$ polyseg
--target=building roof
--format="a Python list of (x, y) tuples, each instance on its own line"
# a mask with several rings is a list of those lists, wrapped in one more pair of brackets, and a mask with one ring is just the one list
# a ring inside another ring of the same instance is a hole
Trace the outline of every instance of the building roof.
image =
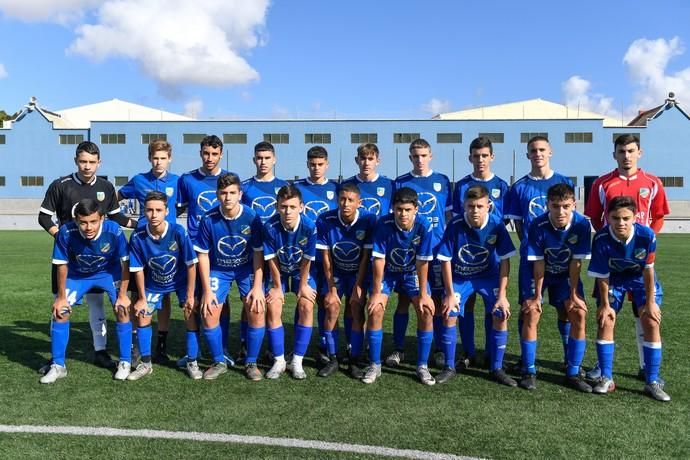
[(638, 114), (627, 126), (635, 126), (646, 127), (648, 122), (649, 121), (658, 117), (664, 113), (667, 110), (674, 108), (681, 112), (686, 118), (690, 119), (690, 115), (683, 110), (678, 104), (675, 98), (675, 94), (671, 91), (668, 97), (663, 104), (648, 110), (640, 110)]
[(58, 123), (66, 123), (72, 125), (64, 127), (79, 128), (89, 128), (92, 121), (191, 121), (193, 118), (116, 99), (108, 101), (55, 111), (59, 118)]
[(545, 120), (580, 119), (603, 119), (603, 126), (624, 126), (622, 120), (568, 106), (537, 98), (492, 106), (480, 107), (453, 112), (437, 114), (433, 119), (452, 120), (513, 120), (522, 119)]

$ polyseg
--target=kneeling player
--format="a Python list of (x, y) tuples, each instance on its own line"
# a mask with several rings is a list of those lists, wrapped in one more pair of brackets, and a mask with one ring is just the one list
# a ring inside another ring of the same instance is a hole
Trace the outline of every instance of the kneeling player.
[(433, 324), (434, 304), (429, 294), (428, 277), (429, 263), (433, 258), (431, 229), (428, 220), (418, 215), (419, 205), (417, 192), (407, 186), (397, 189), (393, 197), (393, 214), (381, 217), (375, 226), (372, 252), (373, 260), (372, 288), (368, 305), (367, 336), (371, 364), (366, 370), (361, 382), (371, 384), (381, 375), (381, 350), (383, 333), (382, 326), (384, 312), (390, 295), (394, 290), (411, 298), (417, 314), (417, 376), (423, 384), (434, 385), (435, 381), (428, 369), (428, 362), (433, 336)]
[(521, 294), (526, 299), (522, 307), (524, 325), (521, 338), (522, 360), (524, 367), (524, 375), (520, 383), (521, 387), (530, 390), (536, 389), (536, 356), (538, 323), (542, 312), (543, 292), (548, 289), (549, 303), (558, 309), (559, 324), (565, 319), (570, 322), (570, 330), (567, 336), (562, 338), (564, 349), (566, 369), (566, 384), (579, 391), (590, 393), (592, 388), (585, 382), (580, 374), (580, 369), (586, 346), (585, 326), (587, 309), (584, 299), (583, 286), (580, 277), (583, 259), (589, 259), (591, 254), (591, 232), (589, 220), (575, 210), (575, 197), (573, 187), (562, 183), (551, 186), (547, 193), (547, 212), (533, 220), (529, 227), (527, 243), (527, 260), (533, 263), (534, 291)]
[(245, 372), (248, 379), (257, 381), (262, 379), (261, 371), (257, 368), (257, 358), (265, 330), (263, 280), (263, 259), (261, 255), (261, 219), (249, 206), (241, 204), (242, 189), (239, 177), (233, 174), (224, 174), (217, 179), (217, 195), (219, 206), (205, 214), (202, 219), (194, 246), (199, 258), (199, 277), (202, 288), (200, 307), (204, 332), (215, 364), (204, 372), (203, 379), (212, 380), (227, 372), (227, 365), (224, 355), (221, 329), (220, 324), (222, 307), (234, 281), (237, 285), (248, 320), (247, 343), (247, 355), (245, 363)]
[(456, 318), (463, 316), (465, 303), (477, 293), (482, 297), (486, 311), (492, 318), (492, 327), (488, 341), (489, 369), (494, 380), (504, 385), (514, 387), (518, 384), (503, 371), (503, 360), (508, 339), (508, 320), (510, 316), (510, 306), (506, 296), (510, 266), (510, 257), (515, 254), (515, 248), (501, 218), (490, 212), (489, 192), (483, 185), (473, 185), (465, 191), (463, 202), (464, 213), (452, 219), (445, 231), (437, 257), (441, 261), (445, 295), (443, 303), (443, 320), (442, 340), (445, 362), (444, 370), (436, 377), (437, 382), (444, 383), (455, 376), (455, 353), (457, 341), (456, 326)]
[[(139, 296), (133, 306), (137, 323), (137, 341), (142, 361), (129, 376), (127, 380), (137, 380), (152, 373), (151, 350), (152, 329), (151, 324), (153, 313), (163, 307), (163, 299), (172, 292), (176, 292), (179, 303), (183, 309), (187, 330), (196, 333), (198, 327), (194, 312), (194, 290), (197, 258), (186, 230), (180, 225), (168, 220), (169, 209), (166, 194), (159, 191), (152, 191), (147, 194), (144, 200), (144, 213), (147, 223), (132, 233), (130, 240), (130, 270), (133, 274)], [(189, 375), (193, 378), (202, 378), (195, 360), (187, 365)], [(197, 356), (198, 346), (196, 350), (187, 350), (187, 356)]]
[(670, 397), (659, 382), (659, 372), (662, 359), (662, 344), (660, 332), (661, 313), (660, 308), (663, 294), (661, 286), (657, 280), (654, 267), (656, 244), (656, 237), (651, 229), (635, 222), (635, 216), (637, 209), (634, 199), (628, 195), (612, 198), (608, 207), (608, 225), (597, 231), (592, 244), (592, 259), (589, 266), (588, 274), (596, 278), (597, 318), (598, 325), (597, 340), (597, 354), (602, 373), (593, 390), (596, 394), (605, 394), (616, 390), (612, 375), (615, 345), (614, 340), (614, 330), (617, 314), (621, 310), (626, 294), (630, 293), (634, 305), (638, 306), (644, 334), (645, 383), (644, 392), (658, 401), (670, 401)]
[(266, 300), (269, 344), (275, 360), (265, 377), (276, 380), (286, 369), (284, 346), (284, 328), (282, 322), (282, 311), (285, 291), (297, 294), (297, 315), (298, 321), (295, 325), (294, 350), (291, 368), (292, 377), (299, 380), (307, 378), (302, 365), (311, 337), (313, 320), (313, 309), (316, 298), (316, 286), (312, 270), (315, 257), (316, 230), (314, 221), (301, 214), (304, 207), (300, 191), (294, 185), (282, 186), (277, 194), (277, 207), (278, 215), (273, 216), (264, 226), (263, 231), (264, 258), (268, 263), (269, 279)]
[(337, 353), (338, 347), (337, 321), (339, 317), (342, 297), (346, 297), (346, 308), (344, 317), (346, 338), (351, 346), (350, 359), (350, 371), (357, 378), (361, 378), (361, 373), (356, 364), (363, 345), (363, 310), (365, 297), (363, 293), (367, 286), (367, 276), (370, 259), (373, 231), (377, 216), (358, 209), (361, 205), (360, 189), (353, 183), (346, 183), (339, 189), (338, 209), (324, 212), (317, 221), (317, 240), (316, 247), (322, 254), (325, 288), (323, 292), (326, 314), (324, 323), (327, 349), (329, 360), (319, 372), (319, 376), (327, 377), (338, 369)]
[(53, 252), (53, 264), (57, 266), (57, 295), (52, 306), (51, 341), (52, 363), (48, 372), (40, 379), (41, 383), (48, 384), (66, 376), (65, 357), (69, 339), (71, 307), (80, 304), (83, 296), (89, 292), (106, 292), (113, 306), (117, 322), (117, 333), (119, 341), (120, 359), (114, 378), (118, 380), (126, 380), (131, 368), (131, 353), (132, 329), (128, 313), (130, 302), (126, 294), (129, 278), (128, 249), (125, 237), (118, 224), (112, 221), (106, 221), (97, 201), (92, 199), (83, 199), (77, 203), (74, 209), (75, 220), (63, 225), (56, 236)]

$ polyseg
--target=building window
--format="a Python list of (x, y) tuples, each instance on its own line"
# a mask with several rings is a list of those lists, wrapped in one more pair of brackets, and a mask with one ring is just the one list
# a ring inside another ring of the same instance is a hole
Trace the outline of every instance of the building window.
[(84, 135), (78, 134), (60, 134), (59, 137), (59, 144), (64, 145), (76, 145), (84, 141)]
[(462, 143), (462, 133), (437, 133), (437, 143)]
[(21, 186), (43, 186), (44, 184), (44, 177), (42, 176), (21, 176)]
[(3, 187), (6, 185), (6, 177), (4, 176), (0, 176), (0, 186)]
[(264, 133), (263, 136), (263, 140), (270, 143), (275, 144), (289, 144), (289, 133)]
[(101, 134), (100, 138), (101, 140), (101, 144), (126, 144), (126, 138), (125, 134)]
[(129, 179), (128, 176), (114, 176), (114, 180), (115, 186), (123, 186), (128, 183)]
[(306, 133), (305, 136), (305, 144), (331, 144), (331, 133)]
[(540, 136), (546, 138), (548, 141), (548, 133), (544, 132), (524, 132), (520, 134), (520, 142), (525, 144), (529, 142), (529, 140), (536, 136)]
[(351, 133), (351, 143), (355, 144), (378, 143), (378, 137), (377, 133)]
[(0, 144), (5, 144), (6, 142), (6, 135), (2, 134), (1, 136), (0, 134)]
[(622, 135), (632, 135), (636, 137), (637, 137), (638, 141), (640, 138), (640, 133), (638, 132), (632, 132), (624, 133), (618, 132), (620, 133), (613, 133), (612, 136), (612, 142), (616, 143), (615, 142), (618, 137)]
[(660, 179), (664, 187), (677, 187), (681, 188), (684, 187), (684, 177), (680, 176), (662, 176), (658, 178)]
[(593, 134), (590, 132), (565, 132), (565, 143), (593, 143)]
[(504, 143), (504, 133), (478, 133), (478, 137), (486, 137), (493, 143), (491, 144), (498, 143)]
[(150, 133), (148, 134), (141, 134), (141, 143), (145, 145), (149, 145), (152, 141), (158, 140), (167, 141), (167, 134), (162, 133), (156, 134)]
[(183, 143), (186, 144), (200, 144), (202, 141), (207, 135), (205, 134), (191, 133), (187, 133), (189, 134), (183, 134)]
[(577, 176), (569, 176), (569, 178), (572, 182), (574, 187), (577, 187), (578, 183)]
[(247, 134), (241, 133), (234, 133), (232, 134), (223, 134), (223, 142), (227, 144), (247, 144)]
[(405, 144), (410, 143), (420, 138), (420, 133), (394, 133), (393, 136), (393, 142), (396, 143), (403, 143)]

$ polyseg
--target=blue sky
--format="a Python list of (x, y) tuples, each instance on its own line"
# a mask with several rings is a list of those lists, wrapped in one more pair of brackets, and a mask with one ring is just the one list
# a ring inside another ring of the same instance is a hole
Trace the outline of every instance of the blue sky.
[(690, 105), (690, 2), (682, 0), (557, 2), (553, 1), (417, 1), (215, 0), (0, 0), (0, 108), (10, 112), (20, 109), (32, 95), (37, 97), (41, 106), (56, 110), (117, 98), (205, 119), (257, 118), (427, 118), (439, 112), (537, 98), (541, 98), (619, 117), (661, 103), (671, 89), (681, 104)]

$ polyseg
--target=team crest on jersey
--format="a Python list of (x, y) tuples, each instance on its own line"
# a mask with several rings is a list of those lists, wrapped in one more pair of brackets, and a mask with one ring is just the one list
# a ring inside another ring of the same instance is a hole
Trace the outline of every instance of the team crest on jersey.
[(107, 243), (102, 244), (100, 248), (100, 251), (103, 253), (107, 253), (110, 249), (110, 243), (105, 242)]
[(329, 200), (333, 200), (335, 195), (334, 196), (334, 191), (327, 191), (326, 195)]
[(377, 195), (381, 197), (383, 197), (385, 193), (385, 188), (383, 187), (377, 187), (376, 192)]
[(105, 197), (105, 192), (99, 191), (98, 191), (96, 195), (97, 200), (100, 201), (104, 201)]
[(501, 194), (501, 190), (499, 189), (492, 189), (491, 192), (491, 196), (495, 199), (499, 198)]
[(648, 188), (640, 188), (639, 193), (640, 197), (644, 199), (646, 199), (650, 194), (650, 189)]
[(493, 245), (496, 243), (497, 239), (497, 235), (489, 235), (486, 240), (488, 244)]
[(171, 241), (168, 248), (171, 251), (177, 251), (178, 247), (178, 245), (176, 241)]
[(412, 244), (415, 245), (419, 245), (421, 240), (420, 236), (415, 236), (412, 240)]
[(634, 257), (639, 260), (641, 260), (645, 259), (647, 255), (647, 251), (643, 248), (636, 248), (634, 251)]
[(308, 242), (308, 238), (305, 237), (305, 238), (300, 239), (298, 243), (299, 243), (300, 246), (306, 246), (307, 242)]
[(576, 244), (578, 241), (578, 236), (575, 234), (573, 234), (568, 237), (567, 241), (572, 244)]
[(246, 225), (243, 225), (241, 228), (241, 233), (245, 235), (249, 235), (251, 234), (251, 230), (250, 226)]
[(355, 235), (358, 240), (364, 240), (365, 236), (366, 236), (366, 232), (363, 230), (358, 230)]
[(165, 190), (165, 192), (168, 197), (172, 197), (174, 193), (174, 188), (172, 187), (166, 187)]
[(442, 188), (442, 187), (441, 183), (435, 182), (433, 184), (433, 188), (436, 192), (440, 192)]

